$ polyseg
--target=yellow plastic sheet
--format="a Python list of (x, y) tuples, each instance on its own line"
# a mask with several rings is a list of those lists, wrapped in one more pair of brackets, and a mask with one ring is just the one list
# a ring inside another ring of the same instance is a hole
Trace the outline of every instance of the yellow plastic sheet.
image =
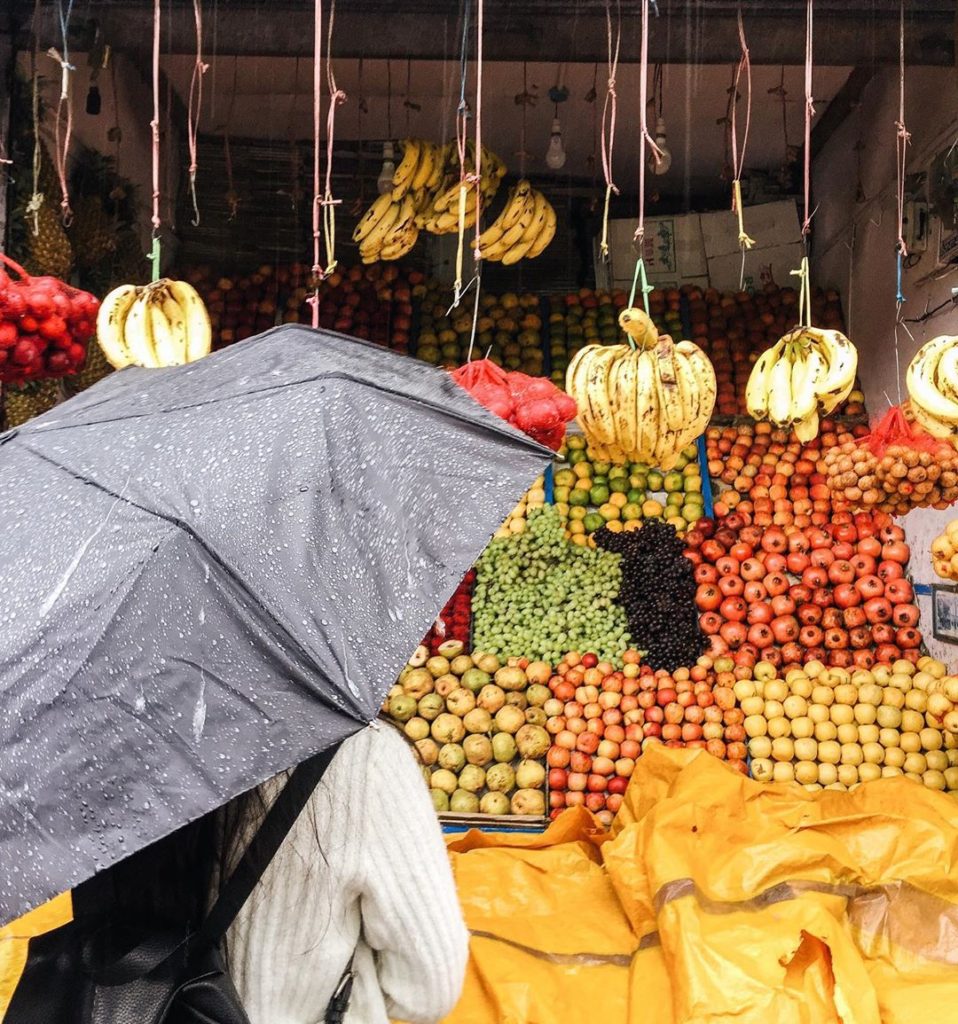
[[(848, 793), (807, 793), (798, 786), (763, 785), (744, 778), (705, 753), (654, 748), (640, 759), (613, 835), (604, 835), (584, 810), (568, 811), (541, 836), (468, 834), (447, 844), (464, 912), (473, 939), (463, 998), (445, 1024), (561, 1024), (584, 1021), (618, 1024), (958, 1024), (958, 801), (903, 779), (880, 780)], [(25, 955), (26, 939), (68, 921), (71, 906), (67, 895), (0, 931), (0, 1020)]]
[(464, 998), (446, 1024), (553, 1024), (584, 1019), (637, 1024), (912, 1024), (929, 1020), (958, 1021), (958, 802), (903, 779), (883, 780), (846, 794), (754, 783), (703, 753), (653, 748), (639, 763), (612, 837), (597, 837), (588, 814), (569, 812), (540, 838), (469, 835), (449, 845), (462, 905), (474, 938)]
[(26, 961), (29, 939), (40, 935), (69, 923), (72, 917), (72, 898), (67, 892), (0, 929), (0, 1023), (3, 1020)]

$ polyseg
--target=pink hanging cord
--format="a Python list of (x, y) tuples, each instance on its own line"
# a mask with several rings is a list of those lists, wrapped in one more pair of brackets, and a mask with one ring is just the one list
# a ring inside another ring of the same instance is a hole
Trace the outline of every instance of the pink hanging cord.
[(640, 60), (640, 127), (639, 206), (638, 225), (634, 234), (634, 240), (641, 255), (644, 240), (646, 157), (646, 146), (650, 147), (654, 159), (658, 162), (662, 158), (662, 153), (649, 132), (647, 111), (648, 103), (648, 46), (649, 24), (649, 0), (643, 0)]
[[(897, 212), (898, 220), (898, 232), (897, 245), (900, 260), (907, 256), (908, 252), (903, 233), (905, 177), (906, 173), (907, 151), (911, 136), (907, 129), (905, 121), (905, 74), (904, 51), (904, 0), (902, 0), (900, 7), (899, 70), (899, 114), (896, 123)], [(898, 302), (902, 301), (900, 282), (899, 279)]]
[(320, 261), (321, 217), (323, 196), (321, 190), (320, 155), (322, 59), (322, 9), (321, 0), (315, 0), (314, 9), (314, 40), (313, 113), (313, 183), (314, 187), (312, 209), (313, 262), (311, 269), (314, 281), (314, 293), (307, 300), (311, 307), (312, 325), (314, 329), (319, 327), (319, 282), (323, 276)]
[(202, 106), (203, 84), (203, 77), (210, 66), (202, 60), (202, 50), (203, 32), (201, 0), (193, 0), (196, 34), (196, 58), (191, 78), (188, 105), (188, 144), (190, 161), (189, 169), (190, 192), (193, 209), (193, 225), (198, 226), (200, 222), (196, 191), (196, 177), (198, 164), (197, 151), (197, 139)]
[(806, 239), (811, 229), (811, 221), (814, 214), (810, 207), (811, 127), (815, 112), (812, 88), (813, 48), (813, 0), (807, 0), (806, 25), (805, 80), (804, 165), (804, 218), (802, 228), (802, 234)]
[(482, 200), (481, 180), (482, 158), (481, 124), (482, 116), (483, 49), (484, 21), (484, 0), (477, 0), (477, 73), (475, 129), (475, 158), (472, 178), (475, 182), (475, 204), (476, 208), (475, 233), (473, 252), (474, 258), (477, 263), (481, 260), (479, 241), (481, 233), (480, 217)]
[(323, 278), (333, 272), (337, 264), (335, 257), (335, 206), (340, 204), (342, 200), (334, 199), (332, 189), (332, 177), (336, 108), (347, 100), (347, 94), (337, 84), (333, 68), (331, 52), (336, 0), (331, 0), (328, 29), (326, 56), (326, 72), (329, 95), (329, 105), (327, 117), (327, 144), (325, 190), (321, 203), (323, 210), (326, 250), (326, 264), (323, 274)]
[[(756, 242), (745, 232), (741, 187), (741, 178), (743, 173), (750, 123), (752, 94), (750, 56), (745, 34), (741, 8), (739, 8), (737, 17), (741, 54), (734, 79), (731, 100), (730, 127), (733, 168), (733, 211), (737, 214), (739, 231), (738, 241), (743, 250), (752, 248)], [(737, 135), (737, 102), (740, 79), (744, 73), (746, 81), (746, 114), (741, 149), (738, 148)]]
[(154, 0), (154, 14), (152, 60), (153, 112), (153, 117), (150, 123), (152, 142), (152, 215), (151, 222), (154, 233), (158, 231), (161, 225), (160, 210), (160, 130), (159, 87), (161, 8), (160, 0)]
[(605, 6), (607, 27), (608, 63), (607, 90), (602, 115), (601, 150), (601, 158), (606, 189), (600, 250), (603, 259), (607, 259), (609, 254), (608, 229), (611, 195), (619, 195), (619, 190), (613, 180), (613, 151), (616, 126), (617, 106), (616, 81), (621, 42), (621, 11), (620, 0), (616, 0), (616, 25), (614, 43), (610, 0), (606, 0)]

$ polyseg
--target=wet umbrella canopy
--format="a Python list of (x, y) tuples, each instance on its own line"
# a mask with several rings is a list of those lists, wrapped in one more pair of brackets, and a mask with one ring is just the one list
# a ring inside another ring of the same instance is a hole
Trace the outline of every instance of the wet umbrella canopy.
[(395, 676), (486, 541), (545, 464), (550, 454), (481, 408), (443, 372), (394, 354), (332, 335), (287, 325), (178, 370), (125, 370), (0, 441), (0, 923), (6, 922), (371, 721)]

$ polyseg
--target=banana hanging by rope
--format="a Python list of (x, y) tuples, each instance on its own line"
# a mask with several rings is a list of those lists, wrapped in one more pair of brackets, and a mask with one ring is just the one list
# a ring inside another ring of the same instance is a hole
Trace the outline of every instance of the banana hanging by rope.
[(127, 285), (117, 288), (107, 296), (100, 308), (97, 323), (98, 342), (108, 361), (117, 369), (132, 365), (149, 368), (181, 365), (204, 357), (211, 351), (212, 335), (208, 311), (193, 287), (186, 282), (163, 279), (143, 287)]
[[(577, 402), (579, 423), (591, 451), (599, 458), (620, 456), (626, 460), (671, 468), (681, 452), (705, 430), (716, 402), (716, 379), (711, 363), (699, 347), (688, 340), (675, 344), (669, 336), (661, 336), (653, 348), (622, 345), (588, 345), (578, 352), (568, 367), (565, 390)], [(636, 331), (641, 326), (636, 317)]]
[(924, 344), (911, 361), (906, 372), (906, 385), (910, 396), (912, 409), (918, 422), (933, 436), (945, 438), (958, 434), (958, 383), (953, 376), (958, 365), (958, 336), (939, 336)]

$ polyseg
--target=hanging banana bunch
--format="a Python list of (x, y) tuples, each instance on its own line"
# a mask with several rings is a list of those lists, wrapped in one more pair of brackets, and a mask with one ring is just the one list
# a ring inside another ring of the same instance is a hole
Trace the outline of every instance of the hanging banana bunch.
[(667, 335), (659, 336), (650, 318), (641, 309), (629, 308), (621, 312), (618, 322), (636, 345), (588, 345), (579, 351), (568, 368), (565, 388), (579, 408), (578, 420), (591, 450), (601, 460), (645, 462), (667, 470), (673, 467), (682, 451), (703, 433), (713, 412), (716, 395), (715, 371), (704, 352), (690, 340), (676, 343)]
[(186, 282), (162, 279), (146, 286), (123, 285), (108, 294), (101, 305), (97, 316), (97, 340), (109, 363), (117, 369), (132, 365), (151, 368), (168, 367), (193, 362), (209, 354), (212, 340), (210, 319), (205, 305), (193, 287)]
[(917, 422), (932, 436), (946, 438), (958, 434), (958, 336), (939, 336), (924, 344), (915, 355), (906, 371), (906, 384), (911, 400), (911, 408)]
[(505, 265), (511, 265), (524, 258), (531, 259), (540, 255), (551, 242), (555, 233), (557, 220), (555, 210), (543, 194), (532, 187), (527, 180), (522, 179), (510, 192), (505, 206), (497, 219), (479, 236), (479, 251), (484, 260), (501, 262)]
[(794, 427), (797, 437), (804, 443), (818, 435), (819, 414), (828, 415), (847, 398), (854, 386), (858, 360), (857, 350), (847, 338), (838, 331), (801, 326), (787, 334), (759, 357), (751, 372), (746, 390), (746, 401), (749, 414), (757, 420), (766, 420), (782, 428)]

